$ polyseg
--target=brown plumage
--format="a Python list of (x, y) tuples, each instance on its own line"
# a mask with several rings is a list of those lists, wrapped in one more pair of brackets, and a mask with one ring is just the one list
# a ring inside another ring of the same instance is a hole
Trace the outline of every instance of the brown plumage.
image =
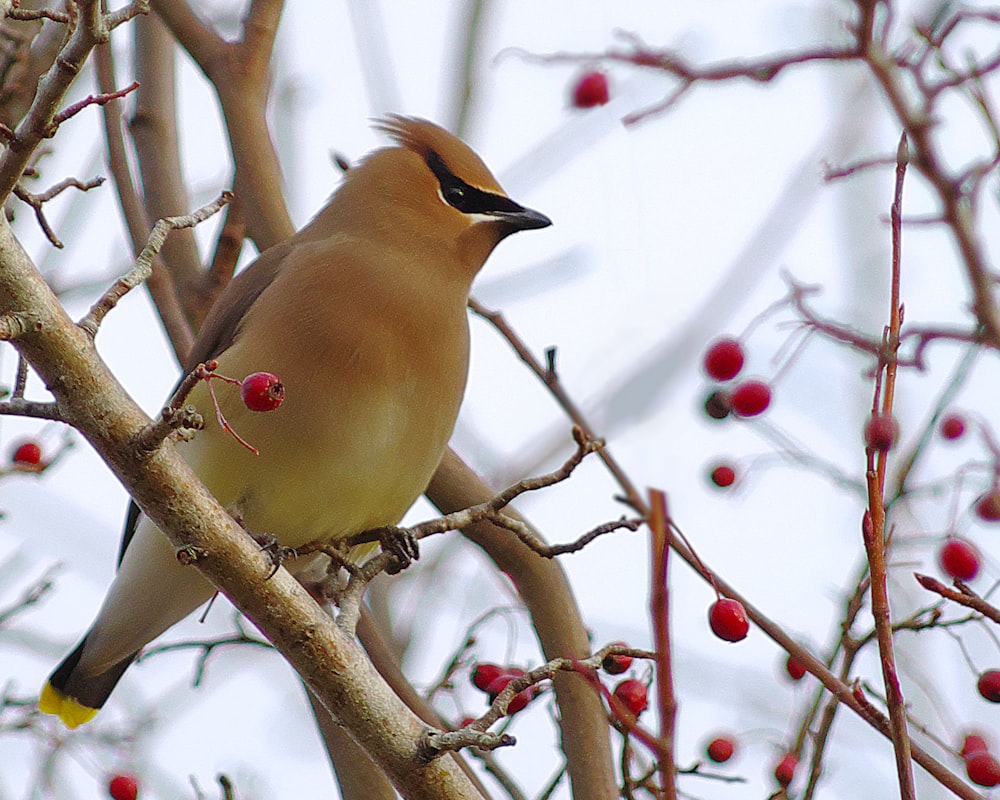
[[(287, 389), (284, 404), (267, 414), (248, 411), (234, 387), (215, 386), (225, 419), (260, 452), (256, 457), (216, 425), (206, 384), (200, 383), (190, 397), (208, 421), (205, 430), (179, 448), (209, 489), (250, 531), (272, 534), (290, 548), (318, 539), (337, 539), (368, 528), (397, 523), (428, 483), (452, 431), (465, 386), (468, 362), (467, 300), (472, 281), (495, 246), (511, 232), (550, 225), (547, 217), (510, 201), (476, 153), (446, 131), (426, 121), (392, 115), (378, 124), (397, 144), (374, 152), (346, 173), (343, 184), (313, 220), (287, 242), (270, 249), (228, 285), (207, 317), (186, 367), (217, 357), (219, 373), (238, 378), (259, 370), (275, 373)], [(210, 598), (214, 589), (192, 568), (179, 567), (168, 540), (143, 516), (127, 538), (120, 569), (90, 633), (54, 673), (42, 693), (41, 708), (74, 727), (94, 716), (140, 648)]]

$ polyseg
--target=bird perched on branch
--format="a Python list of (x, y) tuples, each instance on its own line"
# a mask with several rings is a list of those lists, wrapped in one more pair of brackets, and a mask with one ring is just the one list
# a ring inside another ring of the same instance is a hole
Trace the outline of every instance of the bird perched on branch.
[[(222, 416), (259, 454), (254, 454), (212, 422), (190, 441), (177, 446), (205, 484), (248, 530), (270, 534), (291, 549), (316, 540), (335, 541), (364, 530), (396, 524), (430, 481), (452, 431), (466, 384), (469, 342), (466, 306), (472, 281), (496, 245), (513, 232), (550, 226), (550, 219), (511, 200), (478, 156), (458, 139), (431, 122), (391, 115), (377, 124), (395, 143), (374, 152), (346, 173), (342, 185), (313, 220), (289, 240), (266, 251), (226, 287), (205, 320), (186, 367), (217, 358), (218, 373), (237, 377), (263, 371), (276, 375), (286, 390), (285, 401), (268, 413), (254, 413), (225, 385), (215, 390)], [(211, 598), (215, 589), (195, 568), (179, 566), (171, 543), (145, 516), (131, 513), (117, 575), (90, 631), (48, 679), (38, 705), (73, 728), (93, 718), (142, 647)], [(207, 380), (197, 385), (189, 398), (208, 419), (215, 417)]]

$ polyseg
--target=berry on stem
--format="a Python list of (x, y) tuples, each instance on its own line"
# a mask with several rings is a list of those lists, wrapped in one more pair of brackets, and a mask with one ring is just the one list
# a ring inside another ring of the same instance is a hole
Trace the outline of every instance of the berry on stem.
[(645, 684), (635, 679), (626, 679), (618, 684), (613, 691), (614, 696), (621, 701), (633, 716), (637, 717), (648, 707), (647, 688)]
[(733, 391), (730, 397), (730, 403), (733, 410), (742, 417), (749, 417), (758, 415), (767, 409), (771, 400), (771, 390), (768, 384), (761, 380), (751, 379), (737, 386)]
[(880, 414), (872, 414), (865, 427), (865, 441), (867, 446), (876, 451), (883, 452), (888, 451), (895, 443), (899, 434), (898, 425), (894, 417), (890, 414)]
[(728, 598), (719, 598), (709, 609), (709, 618), (710, 626), (715, 635), (728, 642), (739, 642), (748, 635), (749, 626), (744, 607), (738, 601)]
[(482, 691), (487, 691), (488, 687), (494, 680), (502, 675), (507, 673), (507, 669), (498, 665), (490, 663), (478, 663), (473, 668), (470, 674), (470, 679), (474, 686)]
[(949, 537), (939, 551), (939, 563), (943, 571), (952, 578), (964, 581), (972, 581), (977, 575), (980, 568), (980, 555), (977, 549), (970, 543), (961, 539)]
[(729, 760), (733, 755), (735, 751), (735, 743), (733, 739), (727, 736), (719, 736), (710, 741), (706, 748), (706, 753), (711, 760), (717, 763), (723, 763)]
[(988, 752), (988, 744), (985, 738), (981, 735), (974, 733), (969, 733), (964, 736), (962, 745), (960, 750), (960, 754), (963, 758), (967, 758), (973, 754), (979, 752)]
[(952, 441), (959, 439), (964, 435), (966, 428), (966, 423), (964, 417), (958, 414), (950, 414), (942, 419), (939, 428), (940, 434), (945, 440)]
[(720, 488), (726, 488), (732, 485), (735, 481), (736, 475), (734, 469), (727, 465), (719, 465), (712, 470), (710, 474), (710, 478), (713, 484)]
[(985, 751), (979, 751), (971, 754), (966, 760), (966, 768), (969, 779), (974, 783), (981, 786), (992, 787), (1000, 784), (1000, 764), (995, 757)]
[(977, 689), (982, 697), (992, 703), (1000, 703), (1000, 670), (994, 669), (985, 671), (981, 674), (977, 682)]
[(572, 96), (572, 104), (578, 108), (590, 108), (608, 103), (610, 98), (608, 79), (606, 74), (599, 70), (593, 70), (583, 73), (578, 79), (574, 86)]
[(724, 419), (730, 415), (732, 409), (730, 395), (726, 392), (722, 390), (715, 390), (706, 399), (704, 404), (705, 412), (710, 418), (718, 420)]
[(740, 371), (744, 364), (744, 356), (742, 348), (738, 340), (726, 337), (716, 340), (706, 351), (703, 361), (703, 366), (707, 375), (717, 381), (728, 381), (735, 377)]
[(35, 441), (24, 441), (14, 448), (12, 452), (11, 459), (12, 463), (17, 467), (24, 468), (30, 470), (36, 468), (41, 464), (42, 456), (42, 452), (40, 447)]
[(798, 765), (799, 758), (793, 753), (789, 752), (784, 754), (776, 766), (774, 772), (775, 778), (781, 786), (788, 787), (793, 780), (795, 771)]
[(117, 774), (110, 779), (108, 786), (108, 790), (110, 797), (114, 800), (136, 800), (138, 793), (138, 787), (136, 779), (132, 776), (127, 774)]
[(797, 681), (802, 679), (806, 673), (806, 668), (793, 656), (789, 654), (786, 660), (785, 667), (787, 673), (792, 680)]
[(994, 488), (979, 498), (976, 503), (975, 508), (975, 512), (979, 518), (985, 521), (992, 522), (1000, 521), (1000, 489)]
[[(631, 665), (633, 660), (632, 657), (625, 655), (609, 654), (602, 661), (602, 669), (607, 673), (611, 675), (616, 675), (621, 674), (627, 671)], [(627, 646), (626, 642), (614, 642), (613, 645), (622, 646)]]
[(281, 405), (285, 398), (285, 388), (276, 375), (268, 372), (255, 372), (245, 377), (240, 383), (241, 396), (246, 407), (250, 410), (256, 412), (266, 412), (274, 410)]
[[(516, 668), (510, 668), (496, 677), (485, 689), (488, 695), (491, 704), (495, 701), (497, 696), (504, 690), (511, 681), (525, 674), (524, 670)], [(513, 715), (527, 706), (536, 695), (534, 686), (525, 689), (516, 694), (507, 705), (507, 715)]]

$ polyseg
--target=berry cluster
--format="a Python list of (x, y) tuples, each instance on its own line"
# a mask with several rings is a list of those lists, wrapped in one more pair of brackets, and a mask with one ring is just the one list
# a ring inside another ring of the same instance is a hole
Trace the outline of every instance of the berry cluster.
[(967, 776), (975, 784), (986, 787), (992, 787), (1000, 784), (1000, 763), (989, 751), (989, 747), (985, 738), (979, 734), (972, 733), (965, 735), (960, 753), (965, 761)]
[[(506, 667), (486, 662), (475, 665), (471, 673), (470, 678), (474, 686), (487, 694), (489, 703), (493, 703), (498, 695), (506, 688), (511, 681), (526, 674), (525, 670), (514, 667)], [(537, 687), (532, 686), (525, 689), (515, 695), (508, 705), (507, 714), (512, 715), (522, 710), (536, 697), (538, 692)]]

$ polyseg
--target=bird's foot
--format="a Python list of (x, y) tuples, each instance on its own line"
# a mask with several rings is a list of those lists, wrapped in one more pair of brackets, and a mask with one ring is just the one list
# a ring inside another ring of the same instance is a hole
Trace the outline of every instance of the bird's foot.
[(386, 568), (387, 574), (396, 574), (410, 566), (412, 562), (419, 559), (419, 547), (417, 539), (410, 530), (395, 526), (386, 526), (378, 530), (380, 544), (383, 551), (388, 553), (392, 556), (392, 560)]
[(251, 538), (260, 545), (261, 551), (267, 553), (272, 563), (272, 569), (267, 577), (268, 581), (276, 573), (278, 569), (285, 561), (298, 557), (298, 551), (294, 548), (281, 545), (276, 536), (272, 533), (247, 531)]

